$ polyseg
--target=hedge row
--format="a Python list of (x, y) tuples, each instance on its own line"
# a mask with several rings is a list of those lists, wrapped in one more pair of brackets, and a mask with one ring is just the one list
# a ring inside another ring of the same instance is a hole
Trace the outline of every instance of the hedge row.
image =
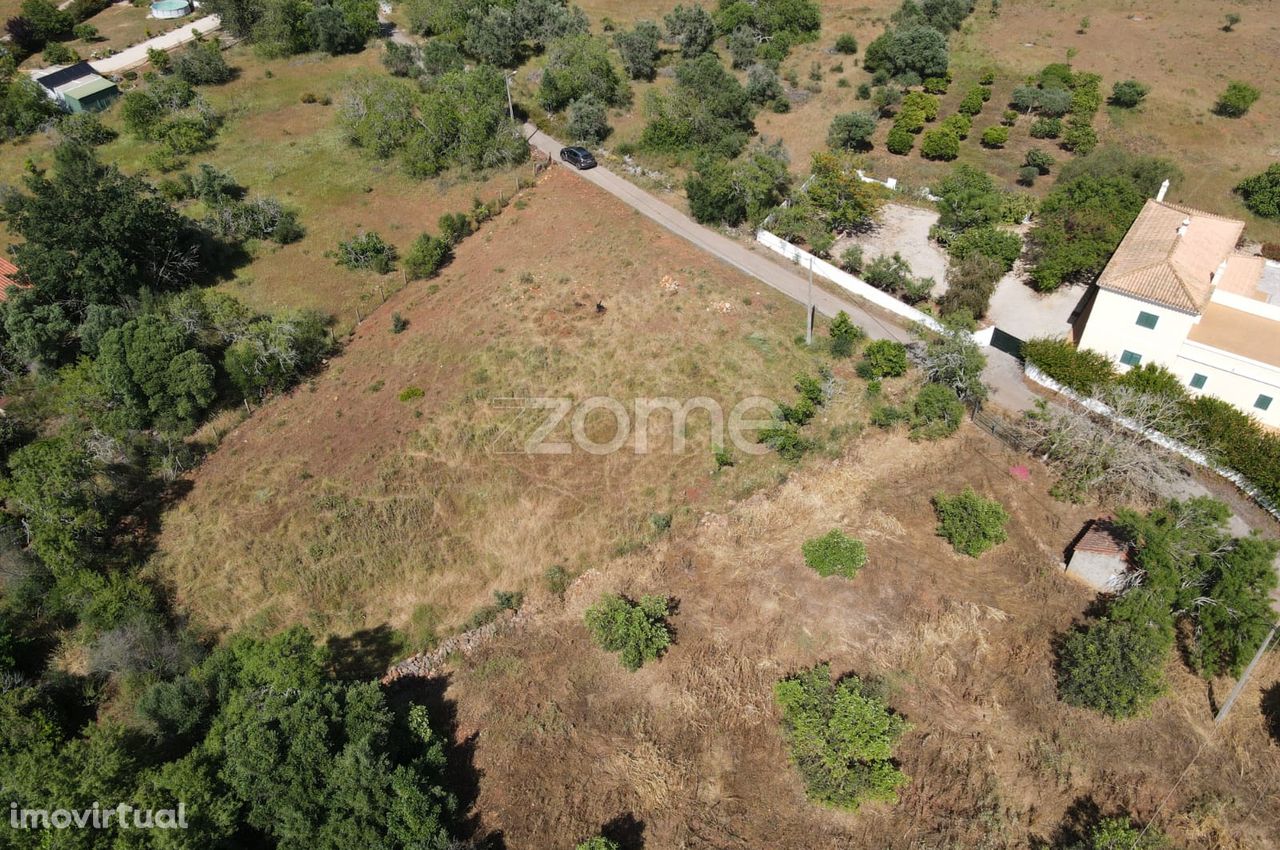
[(1027, 341), (1022, 348), (1024, 358), (1060, 384), (1086, 396), (1112, 385), (1126, 385), (1145, 391), (1153, 390), (1179, 397), (1184, 418), (1200, 437), (1202, 449), (1218, 463), (1237, 472), (1254, 485), (1272, 504), (1280, 504), (1280, 436), (1263, 428), (1254, 418), (1226, 402), (1210, 396), (1192, 397), (1175, 377), (1159, 366), (1148, 366), (1119, 375), (1109, 360), (1097, 352), (1077, 349), (1064, 339), (1041, 338)]

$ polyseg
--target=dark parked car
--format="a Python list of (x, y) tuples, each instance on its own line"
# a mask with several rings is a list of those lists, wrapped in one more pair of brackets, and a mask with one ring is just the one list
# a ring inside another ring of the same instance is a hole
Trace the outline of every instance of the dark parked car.
[(590, 151), (583, 147), (577, 146), (562, 148), (560, 152), (560, 158), (565, 162), (580, 170), (584, 170), (592, 168), (597, 165), (596, 161)]

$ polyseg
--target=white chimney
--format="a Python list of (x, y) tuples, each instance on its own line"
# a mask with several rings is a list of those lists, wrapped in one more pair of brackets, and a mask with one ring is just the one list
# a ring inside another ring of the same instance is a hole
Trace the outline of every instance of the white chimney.
[(1177, 230), (1177, 236), (1180, 237), (1184, 236), (1192, 220), (1188, 217), (1189, 218), (1185, 218)]
[(1162, 183), (1155, 199), (1158, 202), (1163, 202), (1170, 185), (1170, 179), (1165, 179)]

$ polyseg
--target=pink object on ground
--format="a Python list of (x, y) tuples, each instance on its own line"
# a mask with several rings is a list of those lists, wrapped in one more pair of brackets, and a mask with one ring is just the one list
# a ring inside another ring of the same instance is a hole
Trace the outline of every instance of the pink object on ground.
[(1030, 478), (1030, 472), (1028, 467), (1020, 465), (1010, 466), (1009, 470), (1011, 475), (1016, 478), (1023, 481), (1028, 481)]

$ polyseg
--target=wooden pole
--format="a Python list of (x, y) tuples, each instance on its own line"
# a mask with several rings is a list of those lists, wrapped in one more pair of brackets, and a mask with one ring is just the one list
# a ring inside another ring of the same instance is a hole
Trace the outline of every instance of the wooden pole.
[(1215, 724), (1220, 725), (1227, 715), (1233, 704), (1239, 696), (1273, 639), (1280, 624), (1279, 622), (1273, 626), (1256, 653), (1254, 657), (1246, 668), (1215, 718)]

